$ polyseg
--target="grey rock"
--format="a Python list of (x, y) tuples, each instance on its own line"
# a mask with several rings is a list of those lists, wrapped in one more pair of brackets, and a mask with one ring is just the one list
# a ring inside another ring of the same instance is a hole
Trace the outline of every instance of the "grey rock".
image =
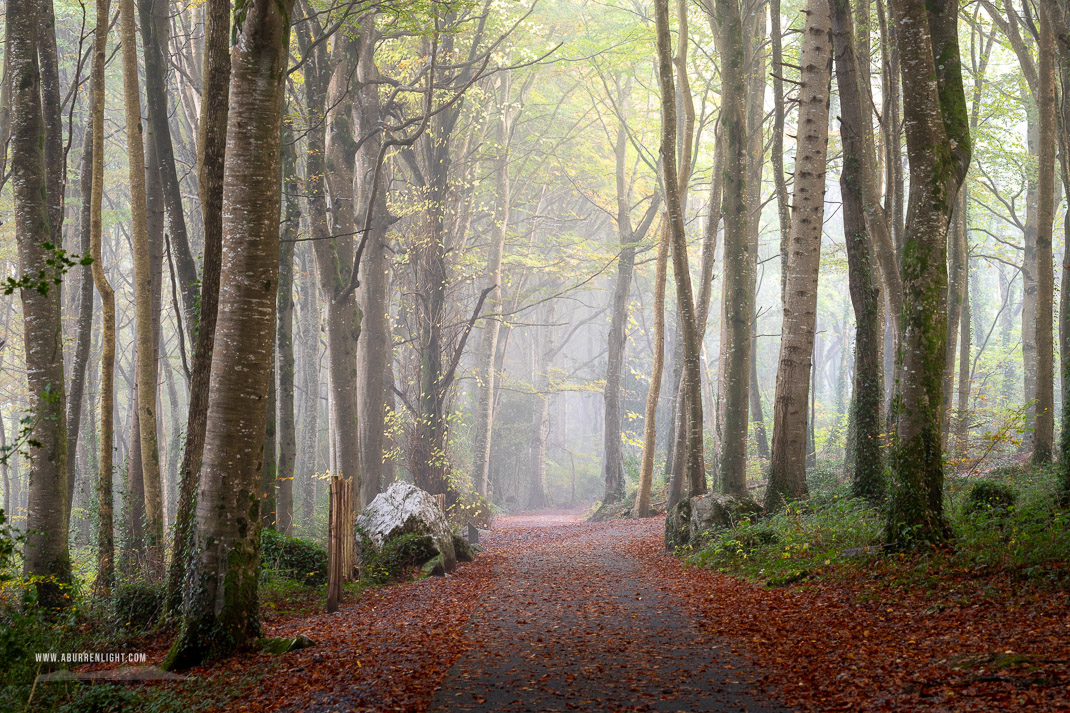
[(409, 483), (399, 481), (394, 483), (385, 491), (376, 496), (356, 520), (355, 527), (366, 534), (372, 546), (379, 550), (386, 541), (410, 533), (430, 536), (441, 557), (441, 573), (454, 571), (457, 561), (453, 536), (449, 523), (433, 496)]
[(706, 536), (706, 533), (712, 533), (718, 530), (731, 528), (745, 518), (753, 519), (761, 515), (763, 508), (750, 497), (742, 498), (721, 494), (708, 493), (690, 498), (690, 531), (692, 539)]

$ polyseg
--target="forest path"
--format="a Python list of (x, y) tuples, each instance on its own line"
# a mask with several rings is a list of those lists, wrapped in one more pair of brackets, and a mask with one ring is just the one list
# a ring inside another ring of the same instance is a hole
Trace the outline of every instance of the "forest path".
[(580, 523), (576, 513), (551, 513), (499, 518), (486, 542), (493, 568), (476, 610), (466, 626), (465, 638), (475, 643), (455, 662), (430, 704), (433, 711), (748, 711), (786, 711), (752, 683), (748, 666), (728, 651), (693, 609), (686, 607), (644, 559), (669, 556), (656, 552), (662, 520)]

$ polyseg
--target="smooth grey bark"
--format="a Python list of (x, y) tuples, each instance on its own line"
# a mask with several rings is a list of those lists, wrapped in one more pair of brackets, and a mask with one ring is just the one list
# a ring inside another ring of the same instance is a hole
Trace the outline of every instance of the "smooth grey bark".
[[(26, 542), (24, 552), (24, 571), (27, 576), (41, 577), (37, 585), (38, 602), (45, 607), (65, 607), (70, 601), (61, 588), (71, 582), (67, 521), (67, 448), (65, 418), (65, 395), (59, 290), (52, 284), (42, 292), (30, 286), (21, 290), (23, 333), (30, 415), (34, 418), (30, 436), (38, 445), (29, 446), (30, 463)], [(10, 150), (15, 227), (20, 266), (23, 274), (49, 273), (46, 262), (53, 254), (43, 246), (51, 241), (45, 158), (45, 125), (42, 117), (41, 78), (38, 63), (38, 15), (40, 4), (35, 0), (27, 0), (8, 5), (7, 18), (12, 112)]]
[(828, 0), (807, 0), (800, 62), (799, 117), (791, 227), (787, 248), (787, 273), (783, 298), (783, 315), (774, 407), (774, 423), (769, 483), (765, 496), (766, 509), (780, 508), (788, 501), (806, 497), (808, 493), (806, 482), (807, 425), (812, 419), (807, 415), (817, 314), (817, 297), (824, 218), (824, 205), (832, 52), (830, 39), (831, 27)]
[[(374, 205), (368, 206), (376, 163), (382, 144), (382, 136), (376, 132), (383, 118), (380, 96), (380, 77), (375, 61), (375, 50), (379, 37), (374, 12), (368, 12), (359, 18), (357, 70), (357, 107), (355, 111), (356, 135), (368, 138), (357, 152), (355, 174), (359, 208), (373, 212), (361, 267), (361, 283), (357, 293), (359, 308), (363, 314), (361, 325), (362, 338), (357, 345), (358, 373), (358, 423), (363, 497), (368, 500), (391, 482), (390, 465), (384, 462), (387, 445), (385, 430), (387, 404), (393, 397), (388, 377), (393, 358), (393, 337), (389, 319), (390, 297), (387, 229), (396, 219), (388, 213), (387, 190), (377, 190)], [(389, 169), (385, 165), (379, 168), (384, 173)], [(385, 174), (380, 180), (388, 186)]]
[(175, 614), (181, 605), (183, 583), (192, 548), (197, 493), (200, 479), (207, 420), (220, 286), (222, 244), (224, 167), (229, 106), (230, 60), (230, 0), (206, 0), (201, 112), (197, 141), (197, 179), (204, 238), (204, 253), (202, 265), (199, 321), (194, 348), (184, 452), (179, 472), (180, 479), (172, 555), (168, 573), (168, 610)]
[(191, 344), (195, 339), (195, 329), (199, 316), (198, 302), (199, 298), (197, 268), (190, 245), (182, 202), (181, 188), (178, 177), (170, 127), (167, 96), (167, 66), (164, 52), (169, 42), (168, 6), (166, 0), (138, 0), (140, 28), (142, 38), (147, 118), (159, 173), (161, 197), (166, 214), (168, 236), (173, 250), (183, 308), (183, 324)]
[(300, 188), (297, 173), (297, 158), (292, 122), (287, 120), (283, 123), (281, 188), (283, 193), (283, 218), (279, 253), (278, 312), (276, 330), (277, 372), (277, 430), (278, 452), (276, 487), (276, 527), (281, 532), (292, 537), (294, 480), (297, 448), (294, 406), (295, 374), (295, 359), (293, 342), (294, 286), (294, 258), (301, 218), (299, 196)]
[[(83, 404), (93, 328), (94, 285), (91, 265), (78, 269), (78, 313), (74, 352), (72, 360), (66, 419), (69, 455), (75, 453), (78, 445), (82, 418)], [(92, 131), (85, 132), (79, 179), (82, 201), (79, 213), (79, 254), (90, 255), (92, 238), (91, 223), (91, 202), (93, 154)], [(68, 496), (67, 523), (69, 528), (74, 499), (76, 472), (76, 457), (67, 457), (67, 492)]]
[(233, 651), (261, 633), (258, 611), (259, 512), (258, 508), (259, 458), (267, 416), (267, 402), (276, 319), (280, 203), (279, 186), (281, 125), (292, 0), (255, 0), (247, 5), (234, 34), (239, 38), (233, 48), (223, 193), (223, 254), (216, 344), (213, 352), (210, 396), (191, 570), (186, 580), (182, 626), (164, 666), (178, 670)]

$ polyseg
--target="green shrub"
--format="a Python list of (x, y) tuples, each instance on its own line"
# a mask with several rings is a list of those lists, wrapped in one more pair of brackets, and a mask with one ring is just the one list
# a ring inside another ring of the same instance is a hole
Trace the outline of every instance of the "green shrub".
[(143, 582), (130, 582), (119, 585), (115, 590), (112, 601), (112, 617), (115, 624), (120, 627), (130, 627), (136, 629), (146, 629), (155, 626), (162, 614), (164, 607), (165, 589), (160, 585)]
[(261, 535), (260, 568), (274, 570), (289, 578), (310, 586), (321, 585), (327, 581), (328, 560), (326, 547), (316, 542), (294, 537), (289, 537), (276, 531), (265, 529)]
[(976, 483), (969, 491), (963, 509), (965, 514), (971, 514), (989, 511), (995, 511), (999, 514), (1004, 514), (1017, 503), (1018, 499), (1017, 491), (1007, 483), (995, 480), (986, 480)]

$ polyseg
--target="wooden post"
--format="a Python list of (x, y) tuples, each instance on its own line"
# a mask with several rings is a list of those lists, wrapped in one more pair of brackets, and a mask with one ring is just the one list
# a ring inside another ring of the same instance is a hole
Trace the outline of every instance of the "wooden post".
[(337, 611), (342, 595), (342, 589), (344, 582), (352, 580), (355, 564), (355, 544), (353, 502), (353, 480), (333, 475), (330, 479), (329, 500), (328, 558), (328, 588), (327, 611), (331, 613)]

